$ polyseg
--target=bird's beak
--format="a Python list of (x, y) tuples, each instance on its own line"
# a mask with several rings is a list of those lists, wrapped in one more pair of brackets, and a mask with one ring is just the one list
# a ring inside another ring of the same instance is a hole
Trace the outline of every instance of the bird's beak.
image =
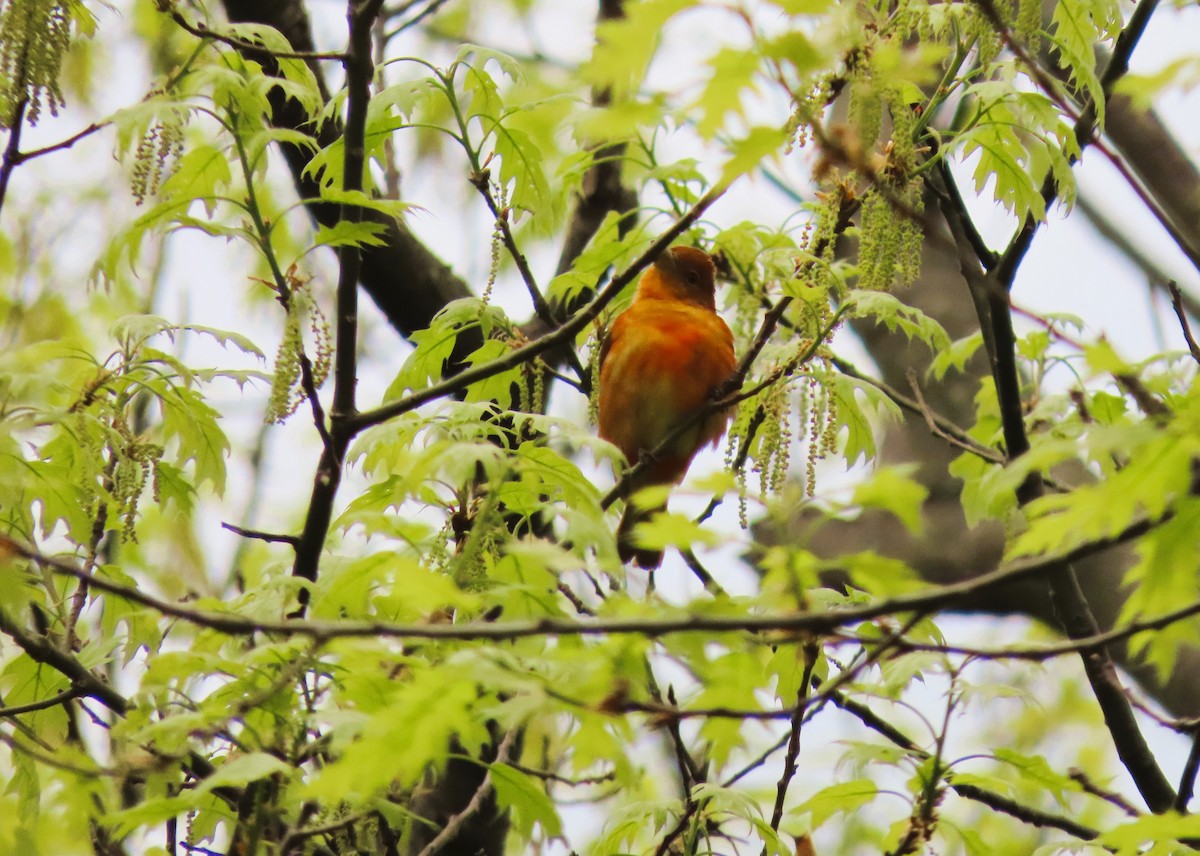
[(669, 247), (657, 257), (653, 263), (658, 269), (669, 276), (679, 277), (679, 266), (674, 254)]

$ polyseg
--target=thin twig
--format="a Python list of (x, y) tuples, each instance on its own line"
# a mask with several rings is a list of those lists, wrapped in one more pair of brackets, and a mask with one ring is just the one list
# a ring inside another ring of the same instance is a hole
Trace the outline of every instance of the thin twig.
[(699, 560), (691, 548), (680, 551), (685, 563), (710, 594), (721, 597), (727, 596), (727, 592), (715, 579)]
[[(983, 660), (1021, 660), (1039, 662), (1070, 654), (1085, 654), (1148, 631), (1158, 630), (1200, 614), (1200, 600), (1155, 618), (1135, 621), (1124, 626), (1091, 636), (1074, 639), (1053, 645), (1005, 648), (989, 648), (916, 642), (901, 640), (896, 643), (896, 649), (911, 652), (929, 652), (965, 656)], [(1190, 730), (1198, 722), (1194, 718), (1180, 721), (1159, 720), (1162, 725), (1179, 730)], [(869, 640), (852, 635), (843, 637), (846, 641), (859, 644)]]
[(800, 685), (797, 691), (797, 701), (791, 718), (783, 770), (776, 786), (776, 795), (770, 823), (771, 829), (778, 831), (782, 817), (787, 793), (791, 782), (796, 772), (800, 748), (800, 736), (812, 674), (819, 652), (818, 646), (814, 641), (804, 645), (805, 663)]
[(6, 707), (0, 707), (0, 718), (8, 718), (23, 714), (52, 708), (66, 703), (80, 696), (80, 691), (73, 687), (53, 697), (21, 705)]
[[(919, 383), (916, 371), (910, 366), (906, 372), (906, 378), (913, 393), (918, 412), (922, 415), (931, 434), (944, 440), (951, 445), (977, 455), (981, 447), (988, 452), (992, 452), (974, 441), (964, 442), (953, 436), (943, 431), (937, 422), (936, 415), (925, 401)], [(1003, 462), (1003, 457), (996, 453), (997, 463)]]
[[(551, 330), (557, 324), (552, 309), (542, 294), (526, 258), (517, 245), (510, 226), (508, 209), (500, 209), (490, 187), (488, 173), (484, 170), (480, 173), (472, 177), (472, 183), (484, 199), (500, 231), (502, 241), (509, 255), (513, 260), (530, 296), (537, 317)], [(563, 348), (567, 361), (582, 383), (589, 373), (581, 363), (574, 347), (568, 345)]]
[(1200, 347), (1193, 335), (1185, 307), (1183, 295), (1178, 285), (1174, 280), (1167, 281), (1167, 287), (1170, 294), (1172, 307), (1180, 323), (1181, 329), (1193, 359), (1200, 363)]
[(1195, 784), (1198, 771), (1200, 771), (1200, 728), (1198, 728), (1193, 736), (1192, 745), (1181, 777), (1177, 798), (1173, 807), (1177, 812), (1186, 813), (1188, 806), (1194, 793)]
[[(93, 698), (114, 712), (124, 716), (129, 707), (128, 700), (80, 663), (77, 659), (53, 646), (49, 641), (35, 638), (11, 620), (6, 611), (0, 610), (0, 631), (11, 638), (32, 660), (48, 665), (71, 680), (73, 688), (78, 695)], [(82, 579), (88, 576), (80, 569), (78, 578)]]
[[(927, 612), (948, 608), (993, 587), (1044, 574), (1069, 561), (1075, 561), (1141, 537), (1174, 516), (1168, 514), (1155, 521), (1140, 519), (1114, 535), (1078, 546), (1065, 553), (1017, 560), (967, 580), (874, 602), (830, 610), (738, 615), (687, 614), (650, 618), (611, 618), (585, 622), (550, 617), (527, 621), (451, 624), (400, 624), (376, 621), (268, 621), (186, 607), (98, 576), (90, 580), (93, 588), (173, 617), (229, 635), (268, 633), (306, 636), (319, 640), (369, 637), (480, 640), (505, 640), (544, 636), (593, 636), (609, 634), (638, 634), (653, 638), (675, 633), (767, 632), (772, 631), (828, 634), (845, 625), (896, 613)], [(85, 572), (70, 563), (46, 555), (0, 533), (0, 552), (9, 551), (67, 576), (79, 578)], [(0, 623), (0, 633), (9, 629)]]
[(593, 776), (573, 777), (566, 777), (552, 771), (533, 768), (525, 766), (514, 761), (509, 761), (507, 765), (523, 773), (547, 781), (563, 784), (572, 787), (588, 786), (606, 783), (614, 780), (617, 772), (611, 771)]
[(257, 43), (244, 40), (215, 31), (202, 22), (194, 24), (189, 21), (177, 10), (171, 9), (168, 14), (176, 24), (189, 33), (200, 38), (221, 42), (246, 53), (255, 53), (268, 55), (275, 59), (344, 61), (347, 55), (342, 52), (314, 52), (276, 51)]
[(73, 135), (59, 142), (25, 152), (16, 152), (13, 157), (14, 163), (19, 165), (28, 161), (51, 153), (69, 148), (81, 140), (108, 126), (110, 122), (101, 122), (92, 124)]
[(1141, 813), (1135, 808), (1120, 794), (1107, 789), (1092, 781), (1090, 777), (1082, 770), (1077, 768), (1072, 768), (1067, 775), (1087, 793), (1102, 799), (1118, 808), (1129, 817), (1139, 817)]
[[(962, 796), (1014, 817), (1036, 827), (1057, 829), (1084, 840), (1092, 840), (1100, 836), (1099, 831), (1067, 818), (1049, 813), (1023, 805), (1010, 798), (971, 784), (956, 784), (951, 776), (949, 787)], [(883, 736), (895, 745), (923, 759), (929, 755), (902, 732), (868, 707), (841, 694), (835, 694), (831, 700), (834, 705), (858, 719), (862, 724)]]
[(298, 548), (300, 539), (296, 536), (272, 533), (262, 531), (243, 528), (227, 522), (222, 522), (221, 527), (244, 538), (260, 540), (271, 543), (285, 543)]
[[(426, 18), (433, 14), (446, 4), (449, 0), (431, 0), (426, 7), (415, 15), (384, 35), (385, 42), (393, 38), (407, 30), (417, 25)], [(396, 15), (408, 11), (415, 3), (406, 3), (403, 9), (397, 11)]]

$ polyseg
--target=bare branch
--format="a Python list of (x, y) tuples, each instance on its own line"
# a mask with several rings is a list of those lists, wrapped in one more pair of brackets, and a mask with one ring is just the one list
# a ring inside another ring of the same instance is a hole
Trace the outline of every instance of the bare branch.
[(1172, 280), (1166, 284), (1171, 296), (1172, 307), (1180, 323), (1181, 329), (1191, 354), (1196, 361), (1200, 364), (1200, 347), (1192, 333), (1184, 302), (1184, 297), (1176, 282)]
[(13, 171), (20, 162), (20, 141), (25, 114), (28, 104), (28, 97), (23, 95), (16, 103), (13, 108), (13, 114), (9, 130), (9, 138), (6, 145), (2, 161), (0, 161), (0, 212), (2, 210)]
[[(355, 432), (352, 422), (356, 414), (358, 313), (358, 287), (362, 265), (362, 250), (353, 242), (338, 247), (339, 264), (335, 329), (334, 386), (328, 439), (319, 460), (303, 529), (297, 544), (292, 576), (311, 582), (316, 582), (320, 558), (331, 520), (334, 501), (341, 481), (344, 455)], [(374, 64), (371, 41), (372, 28), (383, 0), (347, 1), (349, 33), (345, 62), (347, 81), (347, 112), (343, 135), (343, 189), (349, 193), (362, 192), (366, 157), (365, 130)], [(363, 220), (363, 209), (347, 202), (341, 206), (339, 222), (355, 224)], [(305, 587), (298, 592), (299, 607), (293, 617), (303, 617), (309, 598), (309, 589)]]
[[(1158, 520), (1141, 519), (1112, 536), (1085, 544), (1062, 554), (1017, 560), (970, 579), (871, 603), (818, 612), (804, 611), (775, 614), (728, 615), (688, 614), (656, 618), (602, 619), (587, 622), (552, 618), (530, 621), (488, 622), (461, 624), (404, 624), (358, 621), (260, 621), (234, 614), (195, 610), (97, 576), (90, 579), (93, 588), (154, 609), (162, 614), (231, 635), (250, 635), (263, 632), (306, 636), (318, 640), (359, 637), (503, 640), (541, 636), (589, 636), (611, 634), (638, 634), (653, 637), (676, 633), (766, 632), (770, 631), (829, 633), (844, 625), (897, 613), (928, 612), (948, 608), (992, 587), (1054, 571), (1066, 562), (1072, 562), (1138, 538), (1172, 518), (1169, 514)], [(0, 547), (63, 575), (79, 578), (86, 573), (72, 564), (46, 555), (5, 535), (0, 535)]]
[(330, 53), (311, 51), (280, 51), (268, 49), (264, 45), (247, 41), (215, 31), (203, 22), (192, 23), (174, 8), (169, 10), (169, 15), (176, 24), (189, 33), (200, 38), (220, 42), (244, 52), (252, 52), (268, 54), (275, 59), (321, 60), (344, 61), (346, 57), (345, 53), (337, 52)]
[(222, 522), (221, 527), (244, 538), (260, 540), (271, 543), (285, 543), (296, 548), (299, 544), (299, 538), (295, 536), (270, 533), (257, 530), (246, 529), (227, 522)]
[(23, 714), (52, 708), (66, 703), (78, 697), (80, 693), (78, 689), (72, 688), (50, 698), (37, 701), (26, 704), (7, 707), (0, 707), (0, 718), (9, 718)]

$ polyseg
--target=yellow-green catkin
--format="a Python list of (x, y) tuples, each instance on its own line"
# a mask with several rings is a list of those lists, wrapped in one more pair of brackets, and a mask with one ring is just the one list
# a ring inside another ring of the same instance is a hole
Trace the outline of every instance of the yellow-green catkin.
[[(545, 411), (546, 403), (546, 389), (545, 380), (548, 366), (541, 358), (536, 358), (525, 363), (521, 367), (520, 380), (518, 384), (519, 390), (518, 408), (524, 413), (541, 413)], [(519, 339), (513, 342), (514, 347), (519, 347), (525, 343), (523, 339)]]
[(815, 497), (817, 464), (826, 454), (826, 427), (828, 423), (828, 399), (822, 386), (815, 377), (810, 376), (807, 385), (802, 391), (807, 400), (806, 416), (807, 420), (808, 448), (806, 460), (805, 483), (805, 493), (810, 498)]
[(1036, 55), (1040, 52), (1042, 40), (1041, 32), (1042, 28), (1043, 5), (1042, 0), (1018, 0), (1018, 4), (1015, 27), (1017, 36), (1022, 40), (1031, 54)]
[(867, 152), (873, 149), (879, 138), (883, 124), (883, 101), (873, 80), (869, 76), (855, 80), (850, 89), (850, 122), (856, 135), (860, 152)]
[(118, 503), (123, 524), (122, 535), (126, 541), (137, 542), (135, 526), (139, 501), (152, 477), (157, 482), (158, 463), (163, 454), (163, 449), (160, 445), (129, 437), (123, 451), (123, 455), (117, 471), (121, 481), (121, 487), (113, 492)]
[(838, 220), (845, 197), (845, 190), (840, 184), (820, 196), (821, 206), (815, 213), (813, 220), (814, 226), (806, 233), (807, 241), (801, 240), (800, 251), (807, 251), (816, 260), (799, 264), (796, 271), (796, 279), (800, 287), (819, 289), (835, 289), (838, 284), (835, 276), (831, 273), (830, 266), (834, 260)]
[(588, 418), (589, 424), (595, 425), (598, 420), (598, 408), (599, 374), (600, 370), (599, 358), (605, 333), (597, 329), (589, 340), (587, 349), (588, 357), (586, 368), (590, 381), (588, 401)]
[(915, 132), (915, 113), (894, 94), (890, 99), (894, 138), (885, 164), (875, 177), (875, 185), (864, 195), (860, 220), (859, 266), (858, 287), (869, 290), (889, 290), (896, 285), (909, 285), (919, 274), (923, 232), (919, 218), (923, 205), (920, 180), (913, 178), (912, 172), (916, 165)]
[(819, 119), (832, 97), (832, 75), (826, 75), (816, 82), (808, 94), (795, 103), (785, 127), (787, 141), (784, 154), (789, 154), (795, 148), (803, 148), (809, 140), (813, 124)]
[(754, 449), (757, 439), (750, 438), (750, 428), (756, 419), (761, 405), (749, 406), (751, 402), (744, 402), (737, 410), (729, 429), (725, 452), (725, 468), (733, 471), (738, 488), (738, 503), (739, 523), (743, 529), (748, 528), (747, 498), (748, 494), (747, 481), (747, 462), (749, 458), (748, 446)]
[(502, 218), (507, 217), (507, 197), (505, 185), (497, 183), (493, 187), (499, 213), (495, 220), (490, 243), (490, 264), (488, 278), (481, 297), (481, 314), (490, 301), (499, 270), (503, 237)]
[(326, 318), (304, 282), (292, 279), (281, 340), (275, 356), (272, 386), (264, 419), (267, 424), (281, 423), (294, 413), (304, 399), (305, 391), (302, 387), (302, 361), (305, 357), (303, 329), (307, 326), (314, 339), (313, 358), (310, 365), (314, 388), (319, 388), (327, 378), (331, 369), (333, 352), (332, 339)]
[(312, 370), (314, 387), (320, 388), (328, 377), (332, 368), (333, 354), (333, 346), (332, 337), (328, 321), (317, 300), (313, 298), (305, 285), (301, 290), (305, 298), (304, 302), (309, 321), (309, 329), (313, 338), (313, 353)]
[(132, 193), (137, 205), (142, 205), (148, 197), (154, 196), (182, 152), (183, 146), (183, 125), (180, 121), (160, 119), (151, 124), (139, 142), (134, 155), (130, 181)]
[(275, 357), (272, 387), (264, 419), (268, 423), (281, 423), (298, 408), (300, 399), (295, 393), (298, 388), (301, 371), (301, 358), (303, 351), (302, 319), (295, 300), (289, 306), (284, 325), (283, 332)]
[[(1003, 41), (992, 22), (976, 7), (972, 6), (970, 15), (966, 20), (966, 37), (976, 40), (977, 62), (979, 67), (986, 68), (998, 57), (1003, 47)], [(1006, 18), (1001, 11), (1002, 21)], [(997, 3), (997, 11), (1001, 12)]]
[(18, 121), (18, 107), (25, 105), (24, 120), (34, 126), (45, 108), (54, 116), (65, 103), (59, 80), (64, 57), (70, 45), (71, 11), (77, 7), (82, 15), (88, 13), (76, 2), (62, 2), (58, 0), (0, 0), (0, 128), (9, 129)]
[(791, 392), (787, 384), (781, 380), (767, 389), (760, 397), (760, 405), (763, 409), (764, 418), (758, 432), (759, 444), (753, 469), (758, 473), (760, 498), (765, 500), (769, 494), (775, 494), (783, 487), (789, 465), (792, 436), (791, 423)]

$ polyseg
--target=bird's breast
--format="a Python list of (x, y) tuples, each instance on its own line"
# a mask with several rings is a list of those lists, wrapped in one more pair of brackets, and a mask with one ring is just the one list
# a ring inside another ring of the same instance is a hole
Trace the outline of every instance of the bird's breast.
[[(662, 301), (638, 301), (615, 320), (601, 369), (599, 404), (599, 427), (601, 436), (618, 446), (631, 462), (636, 462), (642, 453), (656, 448), (681, 421), (704, 405), (714, 391), (733, 371), (736, 364), (730, 331), (718, 315), (699, 308)], [(666, 457), (681, 459), (678, 473), (663, 473), (671, 481), (681, 478), (689, 460), (704, 443), (718, 440), (729, 415), (716, 414), (692, 427), (667, 450)]]

